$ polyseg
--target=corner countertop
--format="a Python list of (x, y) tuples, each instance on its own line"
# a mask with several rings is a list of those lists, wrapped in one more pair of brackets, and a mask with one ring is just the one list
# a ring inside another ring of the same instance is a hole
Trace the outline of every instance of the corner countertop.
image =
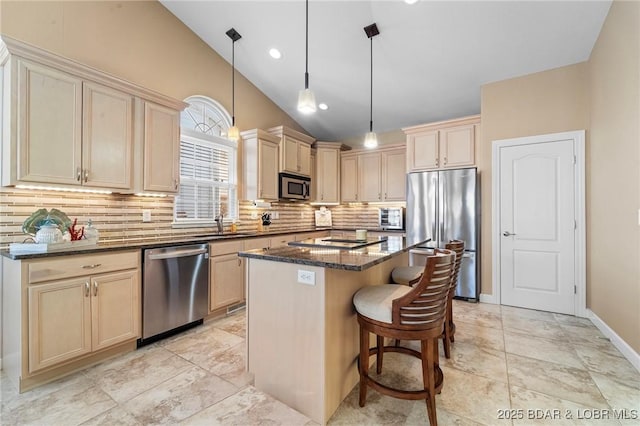
[(225, 241), (239, 239), (245, 239), (276, 236), (290, 234), (300, 234), (308, 232), (316, 232), (315, 228), (314, 229), (299, 230), (282, 232), (267, 232), (231, 233), (221, 235), (211, 234), (193, 236), (177, 237), (162, 239), (132, 239), (124, 241), (116, 241), (104, 243), (99, 243), (96, 245), (75, 247), (49, 252), (40, 253), (36, 252), (20, 252), (12, 253), (8, 250), (0, 250), (0, 256), (15, 260), (19, 260), (83, 254), (92, 254), (101, 252), (156, 248), (192, 244)]
[(430, 239), (413, 244), (408, 244), (406, 238), (401, 236), (389, 236), (379, 243), (366, 246), (358, 249), (348, 250), (333, 248), (299, 247), (291, 246), (268, 249), (258, 249), (241, 252), (237, 255), (241, 257), (307, 265), (336, 269), (355, 271), (362, 271), (401, 254), (429, 241)]

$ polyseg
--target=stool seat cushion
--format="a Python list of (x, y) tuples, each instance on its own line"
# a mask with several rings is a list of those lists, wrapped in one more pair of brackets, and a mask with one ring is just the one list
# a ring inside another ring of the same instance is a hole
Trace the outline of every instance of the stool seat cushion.
[(424, 272), (425, 266), (404, 266), (394, 268), (392, 272), (392, 279), (394, 283), (400, 284), (409, 285), (413, 284), (418, 281)]
[(388, 284), (383, 285), (377, 285), (365, 287), (361, 289), (354, 295), (353, 302), (357, 312), (361, 315), (374, 320), (386, 323), (392, 323), (392, 301), (403, 296), (412, 290), (412, 287), (404, 285)]

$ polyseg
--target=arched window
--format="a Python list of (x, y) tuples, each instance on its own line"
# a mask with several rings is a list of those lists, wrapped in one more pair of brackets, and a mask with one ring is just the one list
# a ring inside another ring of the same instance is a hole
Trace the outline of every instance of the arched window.
[(190, 105), (181, 114), (180, 173), (180, 188), (174, 203), (174, 220), (176, 224), (199, 226), (213, 225), (216, 217), (222, 214), (225, 219), (236, 219), (238, 214), (237, 185), (237, 143), (226, 139), (226, 133), (231, 124), (231, 118), (224, 108), (214, 100), (203, 96), (192, 96), (184, 100)]

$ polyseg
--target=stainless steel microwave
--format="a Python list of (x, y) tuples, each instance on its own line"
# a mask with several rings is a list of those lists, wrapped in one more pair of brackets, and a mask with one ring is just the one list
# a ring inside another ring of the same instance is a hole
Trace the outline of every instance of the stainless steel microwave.
[(404, 208), (400, 207), (395, 208), (379, 208), (379, 224), (380, 228), (385, 229), (389, 229), (404, 230)]
[(279, 173), (279, 198), (286, 200), (309, 200), (310, 196), (310, 178), (286, 173)]

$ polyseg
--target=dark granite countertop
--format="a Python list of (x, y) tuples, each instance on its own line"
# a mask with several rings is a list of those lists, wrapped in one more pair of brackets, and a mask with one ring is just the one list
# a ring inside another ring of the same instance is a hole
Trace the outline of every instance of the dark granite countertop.
[(258, 249), (240, 252), (238, 256), (242, 257), (315, 266), (337, 269), (357, 271), (362, 271), (407, 251), (430, 240), (426, 240), (415, 244), (407, 244), (406, 237), (396, 236), (388, 236), (385, 241), (357, 249), (349, 250), (330, 248), (300, 247), (291, 246), (274, 248), (266, 250)]
[(18, 260), (50, 257), (83, 254), (90, 254), (102, 252), (154, 248), (201, 243), (225, 241), (237, 239), (245, 239), (276, 236), (278, 235), (299, 234), (309, 232), (317, 232), (316, 228), (309, 230), (300, 230), (281, 232), (262, 232), (227, 234), (222, 235), (212, 234), (184, 237), (177, 237), (153, 240), (147, 239), (132, 239), (125, 241), (121, 241), (102, 243), (91, 246), (83, 246), (42, 253), (32, 252), (26, 252), (12, 253), (8, 250), (1, 250), (0, 255), (13, 260)]

